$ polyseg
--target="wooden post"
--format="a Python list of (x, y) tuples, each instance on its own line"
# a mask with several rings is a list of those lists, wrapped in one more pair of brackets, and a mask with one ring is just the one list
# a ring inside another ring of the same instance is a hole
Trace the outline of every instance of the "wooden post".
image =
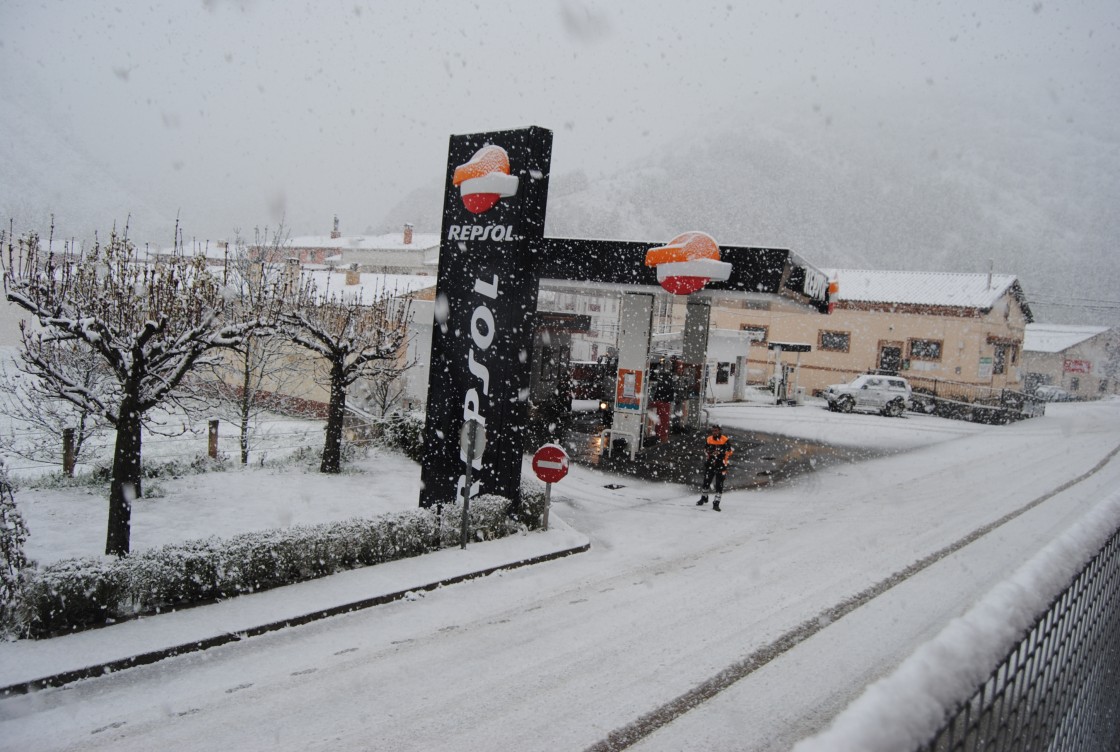
[(63, 472), (68, 477), (73, 477), (75, 465), (75, 443), (74, 445), (75, 432), (75, 428), (65, 428), (63, 431)]
[(212, 419), (209, 421), (208, 440), (208, 456), (212, 459), (216, 459), (218, 452), (218, 431), (219, 419)]

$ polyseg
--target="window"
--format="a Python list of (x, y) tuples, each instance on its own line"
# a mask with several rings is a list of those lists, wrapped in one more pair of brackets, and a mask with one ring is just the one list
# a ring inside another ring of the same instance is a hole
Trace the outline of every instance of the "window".
[(728, 362), (718, 362), (716, 369), (716, 384), (725, 384), (729, 383), (729, 379), (731, 368), (731, 364)]
[(601, 312), (602, 307), (600, 303), (597, 302), (593, 303), (588, 303), (588, 312)]
[(818, 349), (823, 351), (842, 352), (849, 352), (850, 342), (850, 332), (845, 332), (820, 330), (818, 336)]
[(766, 343), (768, 340), (768, 326), (748, 324), (740, 324), (740, 330), (742, 331), (751, 333), (753, 341)]
[(1008, 364), (1013, 365), (1017, 362), (1018, 347), (1014, 345), (996, 345), (994, 352), (993, 374), (1005, 374)]
[(938, 340), (916, 339), (909, 340), (909, 356), (912, 360), (935, 361), (940, 361), (942, 357), (942, 341)]
[(1069, 392), (1078, 392), (1080, 389), (1079, 377), (1071, 377), (1069, 383), (1070, 387)]

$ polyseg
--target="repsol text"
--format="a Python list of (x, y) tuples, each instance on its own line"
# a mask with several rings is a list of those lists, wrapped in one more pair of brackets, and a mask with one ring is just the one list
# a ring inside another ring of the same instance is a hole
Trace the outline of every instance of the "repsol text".
[(499, 242), (516, 240), (513, 225), (450, 225), (447, 232), (447, 239), (458, 241), (495, 241)]

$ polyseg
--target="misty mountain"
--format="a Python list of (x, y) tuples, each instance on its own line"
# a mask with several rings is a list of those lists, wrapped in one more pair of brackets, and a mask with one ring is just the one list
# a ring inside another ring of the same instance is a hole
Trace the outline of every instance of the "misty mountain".
[[(662, 147), (620, 173), (596, 178), (581, 170), (551, 176), (547, 230), (548, 236), (663, 241), (687, 230), (704, 230), (722, 243), (789, 248), (817, 266), (901, 270), (1010, 273), (1019, 276), (1037, 321), (1120, 325), (1120, 252), (1120, 146), (1105, 135), (1115, 132), (1103, 124), (1051, 121), (1018, 103), (1013, 114), (992, 104), (948, 106), (916, 118), (899, 102), (899, 115), (889, 120), (869, 115), (830, 116), (822, 108), (783, 119), (769, 111), (764, 118), (728, 118), (725, 127)], [(425, 229), (440, 226), (441, 185), (433, 184), (407, 195), (385, 220), (391, 229), (406, 219)], [(1113, 303), (1088, 308), (1086, 303)]]
[(0, 109), (0, 210), (6, 229), (9, 221), (17, 236), (33, 230), (45, 236), (50, 228), (53, 214), (56, 239), (90, 240), (95, 232), (107, 233), (116, 225), (120, 230), (129, 225), (130, 236), (142, 243), (146, 241), (170, 245), (174, 236), (174, 219), (151, 207), (149, 202), (115, 178), (111, 167), (98, 163), (79, 145), (62, 135), (65, 129), (56, 127), (32, 108), (24, 107), (17, 98), (8, 98)]
[[(703, 229), (722, 243), (790, 248), (818, 267), (982, 272), (990, 269), (1019, 276), (1037, 321), (1120, 325), (1120, 252), (1120, 144), (1116, 140), (1117, 106), (1099, 103), (1095, 122), (1056, 115), (1061, 105), (942, 102), (923, 108), (895, 97), (889, 102), (846, 103), (840, 108), (817, 103), (801, 112), (741, 111), (708, 118), (696, 134), (660, 147), (622, 170), (601, 175), (592, 165), (551, 175), (547, 235), (662, 242), (686, 230)], [(140, 194), (116, 179), (111, 165), (99, 164), (49, 120), (13, 100), (0, 110), (0, 215), (20, 233), (33, 228), (45, 233), (54, 214), (57, 238), (85, 238), (128, 222), (131, 236), (141, 243), (168, 244), (175, 218), (153, 206), (161, 200), (152, 192)], [(442, 182), (434, 176), (431, 182), (407, 194), (386, 214), (378, 231), (397, 231), (404, 221), (432, 231), (441, 223)]]

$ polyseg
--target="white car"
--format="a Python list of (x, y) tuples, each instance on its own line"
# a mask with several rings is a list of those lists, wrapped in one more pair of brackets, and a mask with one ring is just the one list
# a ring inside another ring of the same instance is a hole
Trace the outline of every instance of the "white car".
[(1040, 400), (1046, 402), (1064, 402), (1073, 400), (1072, 395), (1066, 390), (1057, 386), (1051, 385), (1042, 385), (1035, 388), (1034, 395)]
[(909, 407), (911, 399), (911, 388), (906, 379), (896, 376), (865, 374), (857, 377), (848, 384), (837, 384), (829, 386), (824, 394), (830, 410), (844, 412), (859, 410), (875, 411), (891, 417), (899, 417)]

